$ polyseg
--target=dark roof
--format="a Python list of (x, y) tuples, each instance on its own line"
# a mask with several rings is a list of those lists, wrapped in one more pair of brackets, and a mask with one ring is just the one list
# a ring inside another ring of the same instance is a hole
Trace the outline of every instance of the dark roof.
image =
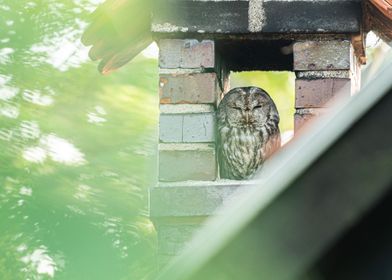
[[(131, 60), (153, 41), (151, 34), (151, 27), (152, 11), (154, 7), (154, 19), (159, 19), (167, 16), (162, 8), (157, 6), (158, 1), (148, 0), (107, 0), (104, 4), (100, 5), (92, 15), (91, 24), (84, 33), (82, 39), (83, 45), (92, 46), (89, 55), (92, 60), (100, 60), (98, 68), (101, 73), (106, 74), (122, 66)], [(392, 0), (365, 0), (365, 31), (373, 30), (383, 39), (387, 41), (392, 41)], [(177, 14), (188, 5), (197, 5), (190, 1), (185, 1), (181, 4), (176, 4), (179, 2), (167, 1), (164, 6), (169, 7), (169, 19), (171, 14)], [(289, 33), (293, 29), (290, 24), (284, 24), (285, 33)], [(353, 9), (347, 7), (339, 10), (343, 10), (349, 13), (353, 13)], [(351, 1), (352, 5), (360, 4), (360, 0), (356, 1)], [(303, 15), (314, 14), (314, 12), (308, 13), (303, 8)], [(170, 28), (162, 24), (166, 32), (170, 32)], [(337, 0), (336, 5), (343, 5), (346, 1), (338, 2)], [(192, 12), (187, 11), (189, 15), (184, 19), (191, 18)], [(174, 11), (170, 8), (177, 6), (181, 8)], [(310, 18), (308, 21), (301, 20), (303, 22), (316, 22)], [(198, 5), (205, 5), (206, 2), (197, 2)], [(229, 22), (223, 18), (218, 22)], [(214, 2), (220, 5), (229, 5), (224, 3)], [(341, 33), (353, 33), (347, 31), (341, 30)], [(351, 28), (356, 25), (352, 22), (349, 26)], [(303, 33), (313, 33), (305, 29)], [(313, 5), (319, 1), (314, 1), (309, 4)], [(320, 1), (321, 5), (326, 5), (324, 1)], [(330, 29), (324, 32), (333, 33)], [(278, 3), (282, 8), (282, 0)], [(358, 14), (358, 22), (362, 21)], [(187, 28), (181, 30), (182, 34)], [(179, 17), (182, 21), (184, 17), (179, 16)], [(215, 3), (206, 1), (212, 5)], [(192, 32), (191, 28), (186, 32)], [(173, 32), (180, 32), (178, 29)], [(220, 18), (217, 14), (215, 18)], [(292, 7), (288, 10), (293, 11)]]

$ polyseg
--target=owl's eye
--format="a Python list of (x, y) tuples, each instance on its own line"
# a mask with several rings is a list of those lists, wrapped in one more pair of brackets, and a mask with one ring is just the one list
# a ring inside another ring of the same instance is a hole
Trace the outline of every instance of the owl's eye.
[(256, 105), (258, 106), (254, 106), (253, 109), (258, 109), (263, 107), (260, 105)]
[(234, 106), (231, 108), (238, 110), (243, 110), (239, 107)]

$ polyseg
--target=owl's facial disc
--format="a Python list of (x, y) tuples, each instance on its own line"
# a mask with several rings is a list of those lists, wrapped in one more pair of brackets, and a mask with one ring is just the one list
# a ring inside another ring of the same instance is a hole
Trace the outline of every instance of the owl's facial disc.
[(229, 119), (234, 121), (230, 124), (237, 126), (245, 127), (249, 127), (257, 125), (261, 125), (259, 124), (266, 121), (263, 120), (261, 123), (261, 117), (264, 113), (265, 109), (265, 105), (260, 103), (256, 101), (250, 102), (244, 102), (242, 99), (241, 102), (234, 102), (229, 104), (230, 112), (230, 116), (234, 117)]
[(230, 126), (242, 128), (243, 127), (252, 127), (257, 129), (265, 125), (271, 117), (271, 114), (275, 116), (273, 102), (265, 91), (259, 88), (253, 87), (246, 87), (242, 88), (235, 88), (225, 95), (223, 102), (221, 103), (225, 109), (224, 113), (226, 117), (225, 119)]

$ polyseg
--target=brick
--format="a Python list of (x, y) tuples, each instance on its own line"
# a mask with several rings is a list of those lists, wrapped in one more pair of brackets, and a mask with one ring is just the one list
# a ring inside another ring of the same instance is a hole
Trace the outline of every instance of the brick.
[(199, 104), (182, 104), (170, 105), (166, 104), (164, 105), (160, 105), (160, 123), (159, 136), (161, 142), (170, 143), (178, 143), (182, 142), (189, 143), (196, 143), (215, 142), (215, 109), (213, 105)]
[(215, 50), (214, 41), (208, 40), (199, 41), (194, 39), (163, 39), (158, 42), (160, 51), (159, 58), (159, 67), (172, 69), (177, 68), (215, 68)]
[(194, 103), (203, 104), (213, 104), (215, 103), (220, 92), (217, 76), (215, 73), (195, 73), (191, 74), (188, 73), (184, 74), (161, 74), (160, 77), (159, 87), (160, 101), (161, 104), (196, 104)]
[(174, 223), (170, 224), (164, 224), (158, 225), (157, 229), (158, 235), (158, 255), (176, 255), (180, 254), (183, 249), (187, 246), (194, 235), (200, 228), (201, 224), (179, 224)]
[(294, 131), (296, 132), (301, 128), (303, 127), (305, 123), (306, 123), (314, 117), (314, 115), (310, 114), (299, 114), (295, 113), (294, 116)]
[(159, 126), (159, 140), (162, 142), (182, 142), (183, 138), (183, 115), (166, 114), (162, 114), (160, 115)]
[(159, 144), (159, 181), (175, 181), (196, 180), (200, 180), (204, 181), (209, 180), (216, 180), (217, 168), (215, 152), (215, 146), (211, 144)]
[(160, 182), (157, 186), (150, 189), (150, 216), (157, 232), (158, 246), (158, 261), (159, 267), (163, 267), (171, 261), (171, 257), (181, 254), (197, 232), (205, 222), (208, 217), (212, 215), (220, 215), (219, 210), (224, 206), (228, 207), (235, 202), (241, 192), (248, 191), (252, 188), (260, 187), (258, 181), (256, 186), (256, 181), (219, 180), (217, 181), (193, 181), (171, 182)]
[(315, 108), (313, 109), (297, 109), (295, 114), (294, 115), (294, 131), (296, 132), (305, 124), (309, 121), (316, 117), (320, 116), (328, 112), (328, 109), (322, 108)]
[(353, 53), (350, 41), (346, 40), (338, 41), (338, 40), (331, 41), (314, 41), (296, 42), (293, 47), (294, 57), (294, 71), (309, 70), (347, 70), (351, 69), (351, 60)]
[(314, 80), (302, 79), (296, 79), (295, 84), (296, 89), (295, 100), (295, 107), (300, 108), (325, 107), (327, 102), (336, 97), (339, 96), (339, 98), (349, 98), (351, 95), (351, 79), (318, 79)]
[(192, 114), (184, 115), (183, 130), (183, 142), (215, 142), (215, 113), (207, 113), (205, 114)]
[(177, 143), (181, 142), (190, 143), (194, 143), (215, 142), (215, 113), (203, 113), (199, 114), (193, 113), (195, 114), (160, 114), (160, 126), (159, 131), (160, 141), (168, 143), (171, 142)]
[(150, 217), (155, 220), (166, 217), (185, 217), (188, 219), (192, 217), (203, 217), (215, 214), (218, 208), (224, 205), (233, 203), (232, 199), (234, 192), (238, 194), (238, 190), (247, 191), (254, 186), (248, 181), (222, 180), (214, 182), (196, 182), (190, 181), (182, 182), (160, 183), (158, 187), (151, 188), (150, 193)]

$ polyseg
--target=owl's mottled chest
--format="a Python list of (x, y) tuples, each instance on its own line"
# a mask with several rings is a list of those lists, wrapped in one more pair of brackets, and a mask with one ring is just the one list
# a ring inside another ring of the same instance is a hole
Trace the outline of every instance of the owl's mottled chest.
[(262, 149), (263, 145), (263, 139), (261, 131), (251, 127), (235, 128), (237, 127), (221, 127), (219, 130), (220, 142), (220, 146), (219, 150), (222, 168), (226, 171), (225, 177), (233, 179), (243, 179), (251, 176), (263, 162), (263, 153)]
[(247, 179), (254, 175), (264, 162), (280, 145), (279, 128), (278, 129), (279, 116), (274, 102), (266, 92), (260, 88), (254, 87), (244, 87), (231, 89), (223, 98), (218, 107), (217, 121), (218, 123), (218, 154), (220, 174), (222, 178), (235, 179)]

